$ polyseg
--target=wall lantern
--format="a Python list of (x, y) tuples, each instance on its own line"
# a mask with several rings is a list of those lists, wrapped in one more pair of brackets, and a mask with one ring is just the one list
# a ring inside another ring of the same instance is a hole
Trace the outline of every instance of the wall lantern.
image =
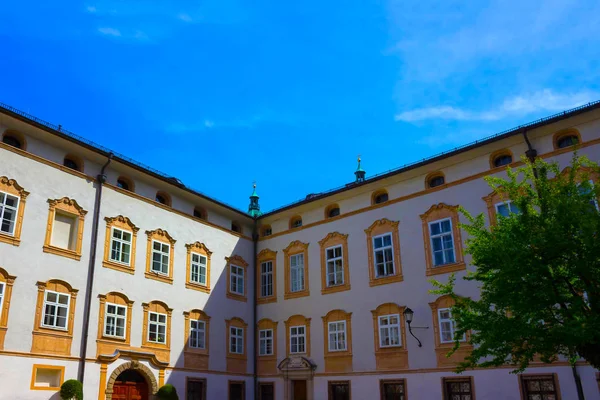
[(422, 347), (422, 344), (420, 340), (416, 337), (412, 331), (412, 329), (427, 329), (430, 327), (415, 327), (411, 326), (412, 320), (413, 320), (414, 312), (411, 308), (407, 307), (404, 311), (403, 314), (405, 318), (405, 320), (408, 326), (409, 333), (416, 339), (418, 343), (418, 347)]

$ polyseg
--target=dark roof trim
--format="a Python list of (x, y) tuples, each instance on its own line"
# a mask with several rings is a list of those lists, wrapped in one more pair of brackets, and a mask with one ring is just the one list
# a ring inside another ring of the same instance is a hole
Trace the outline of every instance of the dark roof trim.
[(508, 130), (503, 131), (487, 137), (456, 148), (413, 163), (407, 164), (403, 166), (383, 173), (377, 174), (360, 183), (352, 183), (324, 192), (316, 194), (312, 194), (303, 199), (270, 211), (263, 214), (259, 219), (265, 218), (280, 212), (315, 201), (365, 185), (427, 165), (468, 151), (521, 133), (525, 131), (538, 128), (587, 112), (600, 108), (600, 100), (598, 100), (584, 105), (527, 123)]
[(165, 182), (180, 189), (209, 201), (250, 219), (252, 218), (245, 212), (225, 203), (185, 186), (180, 180), (134, 160), (121, 154), (114, 152), (107, 148), (93, 142), (69, 131), (62, 129), (61, 125), (55, 125), (0, 102), (0, 112), (27, 123), (61, 138), (69, 141), (107, 157), (111, 152), (114, 160)]

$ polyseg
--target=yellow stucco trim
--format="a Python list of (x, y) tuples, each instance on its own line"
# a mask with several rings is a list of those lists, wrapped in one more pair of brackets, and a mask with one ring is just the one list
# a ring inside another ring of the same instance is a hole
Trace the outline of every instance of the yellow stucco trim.
[[(173, 284), (174, 249), (174, 247), (176, 240), (171, 237), (167, 231), (160, 229), (150, 231), (146, 231), (147, 239), (146, 269), (145, 276), (147, 278), (170, 284)], [(169, 245), (169, 269), (168, 274), (164, 275), (151, 271), (152, 263), (153, 240)]]
[[(114, 217), (105, 217), (106, 225), (106, 231), (104, 251), (103, 267), (112, 269), (131, 274), (134, 274), (135, 270), (137, 235), (139, 228), (134, 225), (129, 218), (121, 215)], [(131, 233), (132, 239), (129, 265), (111, 260), (110, 258), (112, 234), (112, 227)]]
[[(277, 330), (278, 322), (272, 320), (267, 318), (264, 318), (257, 322), (256, 333), (256, 343), (255, 345), (257, 357), (257, 374), (274, 374), (278, 372), (277, 367)], [(269, 355), (260, 355), (259, 348), (260, 350), (260, 338), (259, 331), (264, 330), (269, 330), (269, 329), (273, 331), (273, 354)]]
[[(351, 319), (352, 313), (341, 310), (332, 310), (322, 317), (324, 337), (324, 348), (325, 372), (347, 372), (352, 371), (353, 367), (352, 362), (352, 332)], [(345, 322), (346, 330), (346, 350), (335, 351), (329, 350), (329, 323), (342, 321)]]
[[(228, 372), (241, 373), (247, 373), (247, 324), (242, 318), (234, 317), (229, 320), (226, 320), (226, 353), (226, 363), (227, 361), (226, 369)], [(232, 327), (242, 328), (243, 332), (243, 350), (242, 354), (230, 353), (230, 339), (231, 333), (230, 328)]]
[[(149, 303), (142, 303), (143, 311), (143, 327), (142, 348), (147, 349), (156, 355), (157, 359), (163, 362), (169, 363), (170, 361), (171, 325), (172, 327), (171, 318), (173, 309), (169, 308), (164, 302), (156, 300)], [(164, 344), (151, 342), (148, 339), (149, 312), (153, 312), (167, 315), (166, 340)]]
[[(292, 315), (284, 322), (286, 331), (286, 356), (295, 355), (301, 354), (310, 357), (311, 347), (311, 341), (310, 328), (311, 318), (307, 318), (302, 315)], [(305, 326), (305, 353), (290, 353), (290, 328), (297, 326)]]
[[(112, 354), (117, 349), (126, 349), (130, 347), (131, 324), (132, 318), (132, 309), (134, 302), (129, 299), (126, 295), (118, 292), (110, 292), (105, 295), (103, 294), (98, 295), (99, 301), (98, 333), (97, 338), (97, 357), (101, 354)], [(126, 307), (126, 313), (125, 338), (119, 338), (105, 335), (104, 329), (106, 309), (106, 303), (111, 303)]]
[(4, 342), (6, 334), (8, 327), (8, 319), (10, 307), (11, 298), (12, 294), (12, 290), (16, 276), (9, 275), (7, 271), (0, 267), (0, 281), (4, 286), (4, 290), (2, 304), (0, 310), (0, 350), (4, 350)]
[[(76, 200), (66, 197), (59, 199), (49, 199), (49, 212), (45, 240), (43, 248), (44, 252), (70, 258), (79, 261), (81, 257), (84, 227), (84, 219), (87, 212), (78, 204)], [(77, 229), (75, 241), (75, 249), (67, 249), (55, 246), (51, 244), (52, 238), (53, 227), (57, 211), (68, 215), (77, 219)]]
[[(60, 390), (60, 387), (64, 381), (64, 374), (65, 368), (64, 366), (50, 365), (38, 364), (34, 364), (32, 368), (32, 375), (30, 387), (30, 390), (37, 390), (56, 391)], [(39, 369), (54, 370), (60, 372), (60, 382), (58, 386), (54, 387), (43, 387), (35, 386), (35, 382), (37, 374)]]
[[(349, 268), (348, 245), (348, 234), (342, 234), (338, 232), (332, 232), (318, 242), (320, 246), (321, 270), (321, 293), (322, 295), (346, 291), (351, 289)], [(327, 248), (342, 246), (343, 279), (343, 283), (338, 285), (328, 285), (327, 276), (327, 263), (326, 254)]]
[(19, 203), (17, 211), (17, 217), (15, 223), (14, 231), (12, 235), (4, 233), (0, 233), (0, 242), (11, 244), (17, 246), (20, 244), (20, 240), (23, 220), (26, 199), (30, 192), (25, 191), (16, 181), (5, 176), (0, 176), (0, 191), (13, 195), (19, 198)]
[(438, 367), (455, 366), (460, 362), (464, 361), (465, 357), (470, 354), (473, 347), (468, 344), (470, 337), (470, 333), (467, 332), (466, 337), (466, 341), (462, 343), (458, 349), (449, 357), (447, 355), (454, 346), (454, 342), (448, 343), (442, 343), (440, 336), (439, 316), (438, 311), (440, 309), (451, 308), (456, 302), (448, 295), (438, 297), (434, 302), (429, 303), (432, 313), (434, 338), (436, 357)]
[[(184, 318), (184, 338), (185, 342), (184, 347), (184, 367), (199, 370), (205, 371), (209, 369), (209, 353), (210, 349), (209, 345), (210, 329), (210, 317), (204, 311), (197, 309), (183, 312)], [(190, 328), (190, 320), (204, 321), (205, 325), (205, 349), (195, 348), (189, 346)]]
[[(206, 293), (210, 293), (211, 288), (210, 286), (211, 258), (212, 252), (207, 248), (205, 244), (198, 241), (194, 243), (188, 244), (185, 245), (187, 253), (186, 260), (186, 288), (199, 291)], [(192, 253), (193, 253), (205, 256), (207, 258), (206, 271), (206, 283), (205, 285), (195, 282), (191, 280), (191, 267)]]
[[(392, 370), (408, 368), (408, 353), (406, 345), (406, 334), (405, 321), (403, 313), (406, 308), (393, 303), (385, 303), (380, 305), (374, 310), (371, 311), (373, 318), (374, 340), (374, 346), (376, 361), (376, 370)], [(399, 315), (399, 319), (401, 340), (401, 345), (393, 347), (381, 347), (380, 342), (379, 316), (394, 315)]]

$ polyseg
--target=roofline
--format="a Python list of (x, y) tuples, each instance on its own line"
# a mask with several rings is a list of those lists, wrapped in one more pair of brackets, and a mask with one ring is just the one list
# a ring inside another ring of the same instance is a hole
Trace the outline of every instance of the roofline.
[(420, 161), (415, 162), (381, 173), (372, 176), (362, 182), (352, 183), (320, 193), (308, 199), (303, 199), (275, 209), (261, 215), (258, 219), (262, 219), (289, 209), (316, 201), (350, 190), (396, 175), (454, 156), (485, 145), (522, 133), (529, 130), (538, 128), (587, 112), (600, 108), (600, 99), (581, 106), (555, 114), (500, 132), (479, 140), (461, 146), (449, 151), (443, 152)]
[(235, 207), (220, 201), (183, 185), (179, 185), (173, 182), (173, 178), (162, 172), (130, 158), (91, 141), (69, 131), (65, 130), (59, 125), (55, 125), (10, 106), (0, 102), (0, 112), (26, 123), (34, 126), (56, 136), (74, 143), (97, 153), (103, 156), (107, 157), (112, 153), (114, 160), (156, 178), (170, 185), (211, 202), (243, 216), (249, 219), (253, 219), (247, 213)]

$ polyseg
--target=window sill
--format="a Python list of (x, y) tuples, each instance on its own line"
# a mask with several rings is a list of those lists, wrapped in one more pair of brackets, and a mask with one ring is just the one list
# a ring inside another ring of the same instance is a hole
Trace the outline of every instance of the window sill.
[(370, 287), (376, 286), (394, 283), (401, 282), (403, 281), (403, 275), (401, 274), (394, 274), (396, 275), (392, 275), (383, 277), (375, 278), (371, 280), (370, 279), (369, 286), (372, 286)]
[(247, 358), (246, 354), (228, 353), (227, 354), (226, 358), (233, 359), (243, 360), (247, 360)]
[(321, 294), (323, 295), (351, 290), (351, 287), (349, 283), (348, 284), (344, 284), (335, 286), (329, 286), (321, 290)]
[(206, 293), (210, 293), (210, 288), (207, 286), (189, 281), (190, 282), (186, 282), (185, 287), (188, 289), (190, 289)]
[(173, 278), (150, 272), (145, 272), (145, 278), (150, 279), (158, 281), (169, 284), (173, 285)]
[(144, 348), (153, 349), (158, 349), (163, 350), (170, 351), (170, 349), (167, 344), (163, 344), (151, 342), (146, 342), (140, 347)]
[(275, 360), (277, 359), (277, 356), (274, 354), (270, 354), (272, 355), (257, 355), (257, 358), (262, 361)]
[(133, 274), (135, 273), (135, 269), (133, 267), (122, 264), (121, 264), (107, 260), (104, 260), (102, 264), (103, 267), (134, 275)]
[(463, 262), (457, 262), (459, 263), (448, 264), (436, 267), (431, 267), (433, 268), (426, 270), (426, 275), (429, 276), (444, 274), (463, 270), (466, 270), (466, 264)]
[(265, 297), (259, 297), (257, 300), (257, 304), (264, 304), (273, 303), (277, 302), (277, 298), (274, 294), (273, 296)]
[(193, 354), (204, 355), (208, 356), (209, 354), (208, 349), (193, 348), (193, 347), (186, 346), (184, 349), (184, 353)]
[(79, 261), (81, 258), (81, 254), (76, 252), (76, 251), (61, 248), (50, 245), (44, 245), (43, 248), (43, 252), (61, 256)]
[(4, 233), (0, 233), (0, 242), (14, 245), (15, 246), (19, 246), (20, 242), (20, 239), (14, 236)]
[(304, 291), (293, 292), (289, 292), (285, 293), (284, 298), (285, 300), (298, 298), (310, 296), (310, 291), (308, 290), (302, 290)]
[(229, 292), (227, 292), (226, 297), (230, 299), (238, 301), (247, 302), (247, 297), (244, 295), (237, 294)]

